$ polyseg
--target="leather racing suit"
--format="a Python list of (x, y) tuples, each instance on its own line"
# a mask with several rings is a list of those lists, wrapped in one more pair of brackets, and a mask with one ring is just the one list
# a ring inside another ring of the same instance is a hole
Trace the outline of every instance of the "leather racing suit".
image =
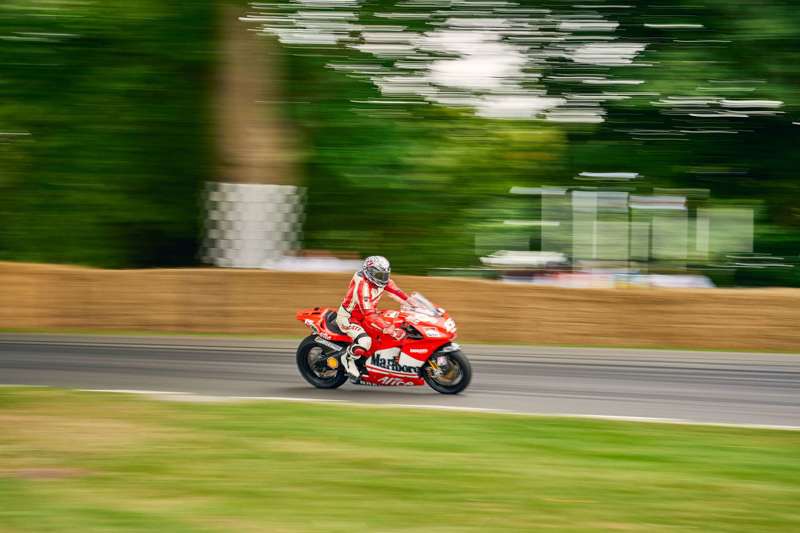
[(384, 288), (371, 282), (360, 271), (355, 273), (351, 281), (346, 295), (337, 313), (336, 321), (341, 330), (353, 339), (352, 353), (358, 356), (366, 354), (372, 347), (372, 338), (368, 331), (376, 331), (387, 333), (391, 326), (378, 313), (376, 305), (385, 290), (397, 300), (403, 302), (408, 299), (408, 295), (404, 292), (390, 279)]

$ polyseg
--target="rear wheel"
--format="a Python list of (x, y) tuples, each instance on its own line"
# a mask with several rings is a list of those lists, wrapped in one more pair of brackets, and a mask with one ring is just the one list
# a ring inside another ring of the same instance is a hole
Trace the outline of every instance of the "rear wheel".
[(317, 343), (314, 336), (309, 336), (301, 342), (297, 350), (296, 359), (298, 369), (303, 378), (315, 387), (323, 389), (334, 389), (339, 387), (347, 381), (347, 375), (338, 358), (336, 358), (337, 364), (335, 368), (331, 368), (328, 362), (330, 356), (327, 352), (325, 347)]
[(422, 375), (427, 384), (436, 391), (443, 394), (456, 394), (462, 392), (470, 384), (472, 372), (470, 362), (459, 349), (449, 352), (436, 354), (423, 366)]

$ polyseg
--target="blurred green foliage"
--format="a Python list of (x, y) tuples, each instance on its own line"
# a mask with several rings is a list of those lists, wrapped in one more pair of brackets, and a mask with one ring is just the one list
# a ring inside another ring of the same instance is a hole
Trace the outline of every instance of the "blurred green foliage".
[[(616, 38), (648, 44), (639, 59), (650, 66), (628, 66), (624, 76), (645, 81), (635, 89), (658, 96), (605, 102), (606, 120), (601, 124), (570, 124), (477, 118), (471, 110), (416, 103), (386, 106), (367, 103), (382, 95), (369, 81), (328, 67), (330, 63), (363, 61), (367, 54), (344, 46), (286, 46), (285, 112), (301, 139), (302, 174), (309, 189), (304, 243), (307, 248), (387, 254), (400, 272), (425, 273), (434, 268), (476, 265), (474, 234), (500, 228), (504, 219), (529, 216), (530, 206), (506, 194), (511, 186), (580, 185), (574, 179), (579, 172), (625, 171), (643, 174), (640, 193), (659, 187), (709, 188), (712, 200), (758, 207), (756, 250), (796, 260), (800, 249), (800, 209), (797, 205), (800, 129), (798, 125), (800, 66), (795, 60), (800, 34), (800, 12), (787, 1), (637, 0), (607, 16), (619, 23)], [(201, 183), (214, 177), (210, 104), (218, 11), (213, 0), (166, 2), (158, 0), (113, 1), (18, 0), (0, 5), (0, 194), (0, 259), (78, 263), (112, 267), (192, 264), (197, 261), (201, 216)], [(715, 84), (737, 85), (737, 80), (751, 80), (740, 92), (726, 92), (725, 97), (781, 100), (780, 115), (725, 119), (726, 135), (685, 134), (694, 124), (684, 115), (666, 113), (652, 102), (662, 96), (708, 97)], [(738, 283), (800, 285), (800, 268), (765, 272), (740, 272), (727, 281)], [(394, 0), (378, 0), (355, 7), (361, 23), (388, 23), (376, 14), (405, 9)], [(586, 90), (584, 85), (540, 82), (551, 96)], [(520, 2), (529, 8), (574, 9), (573, 1)], [(652, 24), (675, 21), (696, 23), (699, 29), (672, 31)], [(639, 137), (632, 131), (669, 131), (676, 135)], [(423, 20), (411, 23), (414, 31), (430, 31)], [(548, 69), (569, 61), (549, 57)], [(414, 12), (435, 9), (416, 5)]]
[(166, 2), (159, 0), (114, 1), (16, 0), (0, 4), (0, 95), (0, 212), (0, 259), (73, 263), (111, 267), (194, 264), (199, 234), (200, 185), (211, 176), (209, 113), (209, 81), (213, 55), (215, 14), (212, 1)]
[[(434, 267), (477, 265), (473, 239), (476, 230), (500, 226), (504, 218), (524, 218), (530, 210), (528, 199), (513, 199), (507, 194), (510, 186), (585, 185), (573, 179), (581, 172), (637, 172), (645, 177), (635, 185), (635, 192), (650, 193), (656, 188), (701, 188), (710, 190), (710, 205), (736, 203), (757, 209), (756, 253), (774, 253), (796, 263), (800, 249), (800, 212), (797, 201), (800, 184), (794, 175), (800, 164), (800, 129), (798, 125), (800, 65), (792, 59), (800, 41), (800, 13), (786, 2), (749, 0), (734, 3), (708, 0), (628, 2), (633, 8), (614, 12), (610, 18), (620, 23), (616, 38), (648, 44), (639, 65), (628, 66), (620, 76), (645, 81), (634, 89), (650, 96), (606, 102), (607, 116), (602, 124), (552, 124), (539, 121), (507, 121), (476, 118), (471, 111), (439, 108), (422, 103), (380, 106), (364, 103), (383, 96), (365, 77), (350, 77), (325, 65), (364, 62), (367, 54), (342, 45), (325, 47), (289, 46), (289, 85), (292, 117), (308, 144), (305, 173), (310, 188), (306, 240), (307, 246), (386, 254), (404, 271), (423, 273)], [(782, 101), (781, 114), (698, 121), (683, 114), (666, 113), (652, 102), (668, 96), (705, 98), (719, 94), (732, 99), (768, 99)], [(715, 277), (724, 283), (800, 285), (800, 268), (763, 271), (744, 271)], [(400, 3), (383, 0), (360, 7), (358, 23), (375, 23), (374, 14), (401, 11)], [(547, 84), (548, 96), (587, 91), (585, 84)], [(530, 8), (571, 9), (573, 2), (521, 2)], [(652, 27), (653, 23), (691, 22), (699, 29), (672, 30)], [(729, 134), (696, 133), (690, 130), (715, 129), (716, 123)], [(606, 75), (611, 69), (585, 69), (589, 72)], [(550, 59), (547, 65), (557, 69), (558, 59)]]

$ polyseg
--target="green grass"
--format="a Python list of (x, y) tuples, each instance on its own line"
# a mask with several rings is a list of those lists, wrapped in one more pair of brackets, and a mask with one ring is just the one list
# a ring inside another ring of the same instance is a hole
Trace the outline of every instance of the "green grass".
[(609, 530), (640, 531), (800, 531), (800, 432), (653, 424), (272, 402), (207, 404), (162, 402), (126, 395), (0, 388), (0, 531), (424, 531), (445, 532), (542, 530), (565, 531)]

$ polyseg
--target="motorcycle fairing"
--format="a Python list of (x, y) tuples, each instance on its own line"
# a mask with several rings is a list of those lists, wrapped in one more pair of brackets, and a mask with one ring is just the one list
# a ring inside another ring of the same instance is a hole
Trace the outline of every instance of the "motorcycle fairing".
[(399, 347), (377, 350), (366, 360), (367, 375), (361, 377), (361, 381), (367, 384), (383, 386), (400, 386), (405, 385), (410, 386), (423, 385), (424, 381), (420, 374), (420, 370), (424, 362), (402, 353)]
[(401, 353), (400, 348), (395, 347), (376, 351), (373, 355), (368, 358), (366, 362), (366, 367), (370, 370), (397, 377), (417, 377), (424, 362)]
[[(394, 310), (383, 310), (382, 317), (399, 328), (404, 322), (415, 329), (421, 336), (398, 341), (387, 335), (376, 334), (373, 338), (373, 349), (364, 363), (368, 373), (361, 377), (361, 383), (366, 385), (387, 386), (413, 386), (426, 384), (421, 375), (421, 368), (433, 354), (449, 345), (456, 336), (455, 327), (450, 327), (451, 319), (446, 313), (434, 316), (418, 313), (405, 313)], [(333, 356), (336, 352), (333, 346), (339, 346), (343, 349), (352, 342), (349, 336), (332, 330), (328, 325), (329, 314), (333, 309), (318, 307), (297, 312), (296, 318), (310, 328), (317, 337), (318, 343), (326, 347)]]

